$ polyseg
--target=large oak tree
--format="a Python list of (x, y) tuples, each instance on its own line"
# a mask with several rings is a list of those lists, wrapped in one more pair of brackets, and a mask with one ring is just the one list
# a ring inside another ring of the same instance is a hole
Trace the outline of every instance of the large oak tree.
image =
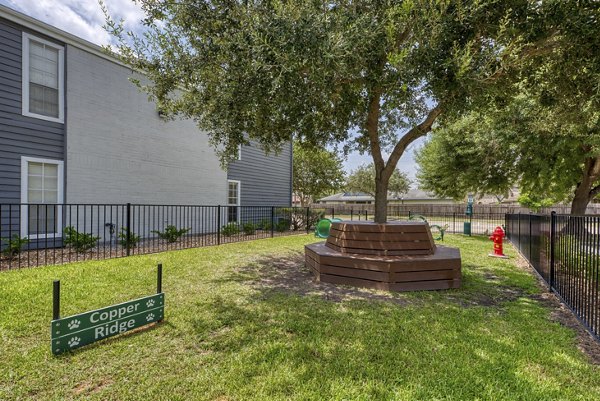
[(313, 146), (340, 145), (349, 150), (370, 153), (375, 167), (375, 222), (386, 222), (388, 182), (401, 156), (412, 142), (428, 133), (438, 119), (458, 113), (485, 99), (491, 88), (508, 88), (500, 83), (509, 77), (501, 72), (512, 59), (502, 55), (529, 49), (528, 44), (539, 39), (540, 32), (523, 30), (524, 22), (538, 2), (522, 0), (450, 0), (446, 1), (414, 0), (399, 1), (385, 0), (326, 1), (308, 0), (215, 0), (207, 1), (138, 0), (146, 15), (144, 36), (127, 35), (119, 24), (108, 19), (108, 28), (120, 41), (116, 54), (136, 69), (144, 72), (148, 80), (138, 83), (158, 105), (164, 115), (192, 118), (205, 130), (225, 163), (241, 144), (255, 139), (266, 151), (275, 151), (292, 137)]

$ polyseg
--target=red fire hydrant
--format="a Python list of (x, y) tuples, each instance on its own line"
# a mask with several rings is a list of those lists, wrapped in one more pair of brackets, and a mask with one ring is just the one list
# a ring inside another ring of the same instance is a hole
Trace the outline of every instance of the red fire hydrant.
[(494, 242), (494, 252), (487, 256), (503, 258), (507, 258), (509, 257), (503, 254), (503, 238), (505, 237), (505, 233), (501, 226), (497, 226), (493, 233), (489, 238), (491, 240)]

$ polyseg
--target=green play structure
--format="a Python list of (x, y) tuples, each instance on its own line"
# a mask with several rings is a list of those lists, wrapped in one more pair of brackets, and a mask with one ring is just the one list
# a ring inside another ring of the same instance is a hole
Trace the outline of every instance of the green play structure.
[[(443, 241), (446, 228), (436, 224), (432, 225), (430, 225), (430, 230), (434, 239), (435, 240), (439, 240)], [(424, 216), (417, 214), (409, 214), (409, 220), (419, 220), (429, 224), (427, 220)]]
[(315, 236), (321, 238), (328, 238), (329, 236), (331, 225), (334, 222), (341, 222), (342, 220), (338, 218), (332, 218), (330, 219), (326, 218), (318, 221), (315, 228)]

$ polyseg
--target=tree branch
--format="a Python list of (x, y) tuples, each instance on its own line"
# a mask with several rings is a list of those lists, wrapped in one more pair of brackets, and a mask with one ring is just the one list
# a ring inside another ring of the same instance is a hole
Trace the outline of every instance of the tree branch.
[(408, 146), (417, 139), (429, 133), (433, 124), (442, 112), (442, 108), (438, 105), (431, 110), (430, 111), (425, 119), (419, 124), (415, 126), (402, 137), (395, 146), (384, 169), (389, 170), (390, 175), (396, 167), (399, 160)]

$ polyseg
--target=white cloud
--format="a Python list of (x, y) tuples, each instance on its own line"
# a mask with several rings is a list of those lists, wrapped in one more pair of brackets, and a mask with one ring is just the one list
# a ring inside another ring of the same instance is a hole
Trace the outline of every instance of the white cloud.
[[(110, 36), (102, 27), (105, 22), (104, 16), (97, 0), (0, 0), (0, 3), (79, 37), (100, 45), (108, 44), (112, 41)], [(141, 27), (139, 21), (143, 17), (143, 13), (138, 5), (134, 4), (131, 0), (105, 0), (106, 5), (114, 20), (118, 20), (122, 18), (125, 20), (125, 29), (136, 31)]]

